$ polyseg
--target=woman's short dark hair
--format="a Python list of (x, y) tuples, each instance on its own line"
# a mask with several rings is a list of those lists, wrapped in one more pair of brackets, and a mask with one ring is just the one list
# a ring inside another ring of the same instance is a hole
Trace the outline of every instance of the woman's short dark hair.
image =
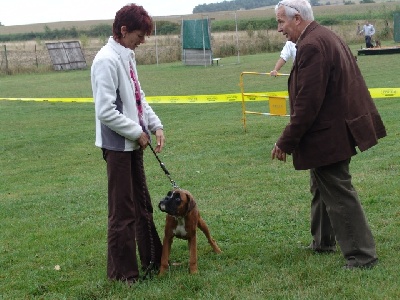
[(128, 4), (120, 9), (116, 14), (113, 24), (113, 34), (114, 38), (118, 38), (118, 39), (122, 37), (121, 28), (122, 26), (126, 26), (127, 32), (131, 32), (137, 30), (141, 30), (145, 32), (147, 36), (151, 35), (153, 28), (153, 23), (152, 19), (144, 8), (135, 4)]

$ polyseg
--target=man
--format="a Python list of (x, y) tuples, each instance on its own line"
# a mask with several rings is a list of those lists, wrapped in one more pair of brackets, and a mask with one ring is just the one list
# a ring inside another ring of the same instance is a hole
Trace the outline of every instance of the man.
[(374, 47), (372, 43), (372, 37), (375, 33), (375, 29), (373, 25), (369, 23), (368, 19), (365, 23), (365, 24), (361, 30), (359, 31), (359, 35), (360, 34), (364, 33), (365, 38), (366, 48), (372, 48)]
[(286, 161), (287, 155), (292, 155), (295, 169), (300, 170), (310, 169), (312, 201), (311, 206), (311, 232), (313, 240), (309, 248), (317, 252), (335, 252), (337, 242), (346, 261), (345, 269), (372, 267), (377, 261), (375, 242), (356, 192), (352, 185), (349, 167), (351, 157), (356, 154), (356, 145), (362, 152), (377, 144), (379, 138), (386, 136), (386, 131), (380, 116), (371, 97), (354, 57), (346, 44), (333, 32), (315, 22), (311, 6), (307, 0), (283, 0), (277, 4), (275, 8), (278, 30), (289, 40), (296, 43), (297, 51), (293, 67), (288, 82), (291, 115), (289, 123), (271, 151), (271, 158)]
[(270, 76), (277, 76), (280, 70), (290, 58), (294, 61), (296, 54), (296, 48), (294, 43), (290, 41), (287, 41), (284, 46), (281, 52), (280, 56), (275, 65), (274, 70), (270, 71)]

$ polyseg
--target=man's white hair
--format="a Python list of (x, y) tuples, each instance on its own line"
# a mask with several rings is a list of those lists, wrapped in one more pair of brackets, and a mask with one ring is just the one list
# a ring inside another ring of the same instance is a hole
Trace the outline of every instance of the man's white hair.
[(290, 18), (293, 18), (297, 13), (301, 16), (303, 20), (308, 21), (314, 21), (314, 17), (312, 8), (310, 2), (307, 0), (281, 0), (275, 7), (275, 13), (282, 6), (284, 7), (286, 16)]

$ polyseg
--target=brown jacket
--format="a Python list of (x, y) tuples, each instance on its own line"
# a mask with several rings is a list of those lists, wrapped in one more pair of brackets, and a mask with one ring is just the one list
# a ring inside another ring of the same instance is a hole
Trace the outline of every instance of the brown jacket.
[(379, 138), (386, 136), (386, 130), (351, 51), (348, 47), (335, 33), (313, 21), (306, 29), (296, 44), (297, 50), (296, 58), (288, 82), (291, 115), (289, 124), (287, 125), (276, 145), (286, 153), (293, 155), (293, 163), (296, 170), (308, 169), (331, 164), (349, 158), (357, 153), (355, 147), (357, 146), (361, 152), (377, 144)]

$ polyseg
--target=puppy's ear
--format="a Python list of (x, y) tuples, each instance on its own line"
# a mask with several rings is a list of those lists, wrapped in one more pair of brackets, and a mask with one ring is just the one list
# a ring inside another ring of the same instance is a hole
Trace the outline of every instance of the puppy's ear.
[(194, 200), (193, 196), (188, 192), (186, 192), (186, 194), (188, 201), (188, 211), (191, 211), (196, 206), (196, 202)]

